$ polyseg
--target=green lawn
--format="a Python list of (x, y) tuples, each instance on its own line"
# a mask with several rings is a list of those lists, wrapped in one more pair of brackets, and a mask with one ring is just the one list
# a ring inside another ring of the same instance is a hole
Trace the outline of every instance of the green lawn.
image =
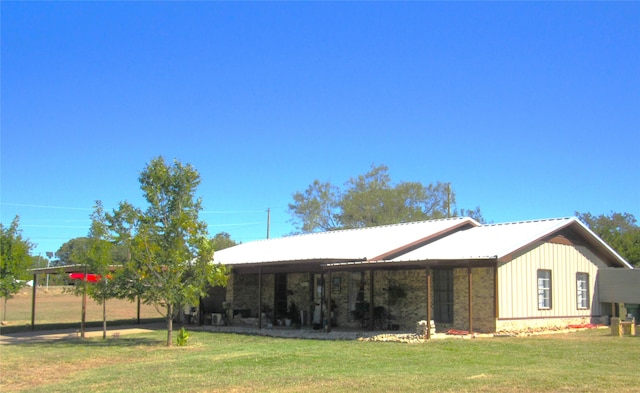
[(536, 392), (586, 392), (591, 391), (640, 392), (640, 337), (612, 337), (606, 328), (572, 333), (522, 338), (492, 338), (435, 340), (425, 344), (410, 344), (350, 341), (324, 341), (274, 338), (203, 332), (191, 332), (188, 346), (167, 348), (163, 344), (166, 332), (162, 331), (141, 335), (122, 336), (118, 339), (77, 341), (65, 341), (1, 346), (0, 380), (2, 392), (85, 392), (89, 391), (112, 392), (423, 392), (431, 391), (480, 392), (508, 392), (513, 391)]

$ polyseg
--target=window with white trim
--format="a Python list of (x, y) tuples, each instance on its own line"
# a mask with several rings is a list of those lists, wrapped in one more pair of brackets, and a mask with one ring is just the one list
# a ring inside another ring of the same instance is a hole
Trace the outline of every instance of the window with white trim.
[(551, 301), (552, 297), (551, 282), (551, 270), (546, 270), (540, 269), (537, 274), (538, 284), (538, 309), (544, 309), (542, 310), (551, 309)]
[(576, 275), (577, 300), (577, 309), (589, 309), (590, 306), (589, 301), (589, 273), (584, 273), (578, 272)]

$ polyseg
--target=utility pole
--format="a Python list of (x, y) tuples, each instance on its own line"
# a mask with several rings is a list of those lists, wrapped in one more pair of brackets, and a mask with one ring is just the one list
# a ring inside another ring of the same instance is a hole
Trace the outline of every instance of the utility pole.
[(270, 208), (268, 208), (267, 211), (267, 233), (266, 238), (269, 239), (270, 235)]

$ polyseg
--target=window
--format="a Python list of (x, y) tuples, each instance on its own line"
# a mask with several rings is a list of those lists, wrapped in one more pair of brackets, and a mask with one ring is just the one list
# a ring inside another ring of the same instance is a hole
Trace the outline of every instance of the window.
[(589, 304), (589, 273), (580, 273), (580, 272), (576, 274), (577, 301), (577, 309), (589, 309), (590, 305)]
[(551, 270), (538, 270), (537, 278), (538, 280), (538, 309), (551, 309)]
[(433, 289), (434, 297), (433, 301), (434, 315), (434, 321), (437, 323), (453, 323), (453, 269), (433, 269)]

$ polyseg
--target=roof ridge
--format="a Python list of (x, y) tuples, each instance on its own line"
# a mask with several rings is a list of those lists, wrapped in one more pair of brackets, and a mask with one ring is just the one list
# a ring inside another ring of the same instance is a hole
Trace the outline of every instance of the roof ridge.
[(397, 226), (417, 225), (423, 223), (431, 223), (447, 221), (460, 221), (468, 219), (474, 220), (472, 218), (464, 216), (465, 217), (454, 217), (437, 219), (405, 222), (364, 227), (330, 230), (319, 232), (300, 233), (287, 236), (287, 235), (275, 238), (265, 239), (260, 239), (249, 241), (252, 242), (257, 242), (272, 241), (280, 239), (287, 239), (311, 236), (315, 236), (326, 235), (336, 233), (341, 233), (365, 230), (379, 228), (385, 228)]
[(487, 224), (483, 224), (482, 227), (497, 226), (501, 226), (521, 224), (541, 222), (563, 221), (566, 220), (575, 220), (576, 218), (574, 217), (569, 216), (565, 217), (550, 218), (542, 219), (537, 219), (525, 220), (506, 222)]

